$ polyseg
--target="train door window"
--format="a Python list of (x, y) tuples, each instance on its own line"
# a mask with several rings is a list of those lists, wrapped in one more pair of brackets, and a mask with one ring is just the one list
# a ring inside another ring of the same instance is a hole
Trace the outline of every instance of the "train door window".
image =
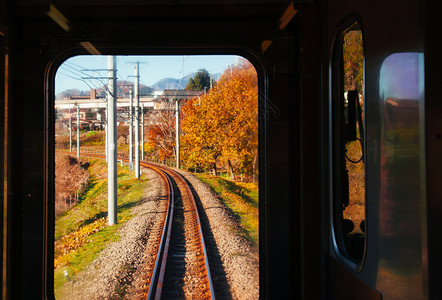
[(331, 136), (332, 152), (332, 196), (333, 200), (332, 213), (334, 240), (338, 253), (349, 259), (352, 263), (357, 265), (362, 262), (366, 239), (365, 204), (365, 147), (364, 80), (364, 57), (362, 32), (358, 23), (355, 23), (340, 34), (335, 42), (333, 57), (332, 74), (332, 91), (331, 112), (332, 132)]
[[(182, 56), (74, 56), (60, 65), (55, 80), (55, 173), (54, 294), (57, 299), (102, 299), (138, 298), (151, 291), (147, 274), (163, 269), (155, 264), (164, 221), (168, 202), (166, 178), (146, 169), (154, 163), (156, 169), (165, 168), (176, 181), (175, 194), (180, 195), (173, 202), (175, 209), (163, 286), (164, 298), (182, 298), (191, 295), (195, 298), (206, 298), (209, 287), (228, 298), (246, 294), (248, 299), (258, 299), (259, 294), (258, 103), (258, 77), (254, 66), (244, 58), (232, 55)], [(183, 200), (190, 197), (183, 181), (170, 170), (179, 167), (198, 194), (197, 201), (207, 252), (214, 254), (208, 258), (214, 285), (203, 282), (204, 266), (192, 267), (204, 262), (204, 251), (196, 247), (203, 243), (196, 240), (196, 221), (191, 220), (192, 207)], [(118, 191), (110, 196), (111, 185)], [(208, 197), (210, 190), (220, 195)], [(115, 115), (112, 123), (111, 104)], [(110, 170), (112, 160), (117, 167)]]

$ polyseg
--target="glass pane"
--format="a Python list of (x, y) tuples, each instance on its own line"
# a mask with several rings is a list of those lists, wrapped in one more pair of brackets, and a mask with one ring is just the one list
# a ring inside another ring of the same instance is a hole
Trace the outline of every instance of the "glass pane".
[(363, 75), (364, 60), (362, 38), (362, 33), (357, 24), (344, 32), (338, 41), (335, 51), (333, 96), (334, 142), (334, 158), (335, 162), (334, 175), (334, 220), (337, 243), (342, 253), (356, 263), (360, 262), (364, 253), (365, 235), (365, 141), (364, 90)]
[[(344, 212), (344, 219), (350, 219), (354, 224), (354, 230), (350, 233), (363, 233), (365, 229), (361, 228), (361, 224), (365, 219), (365, 169), (362, 148), (364, 144), (363, 130), (364, 118), (363, 67), (363, 56), (362, 33), (360, 30), (351, 30), (344, 35), (343, 50), (344, 76), (344, 87), (347, 103), (346, 111), (347, 117), (347, 122), (355, 122), (356, 140), (352, 141), (347, 141), (345, 146), (346, 158), (346, 165), (349, 177), (349, 203)], [(349, 109), (353, 109), (356, 114), (356, 120), (348, 120), (348, 115)], [(355, 108), (349, 103), (349, 92), (351, 97), (356, 97), (358, 102)]]

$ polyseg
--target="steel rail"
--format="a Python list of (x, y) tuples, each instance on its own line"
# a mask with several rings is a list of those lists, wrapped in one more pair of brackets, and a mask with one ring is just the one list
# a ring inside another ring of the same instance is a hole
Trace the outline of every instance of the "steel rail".
[(209, 287), (212, 300), (216, 300), (213, 285), (212, 278), (209, 265), (208, 257), (206, 249), (204, 237), (201, 223), (197, 206), (192, 192), (186, 180), (183, 175), (173, 170), (169, 169), (169, 171), (174, 173), (179, 177), (185, 182), (185, 187), (191, 199), (192, 205), (194, 209), (195, 214), (198, 225), (199, 230), (199, 234), (203, 251), (204, 255), (206, 269), (209, 283)]
[[(152, 163), (146, 162), (142, 162), (141, 165), (152, 168), (156, 167), (168, 173), (168, 172), (173, 174), (186, 184), (184, 184), (186, 190), (191, 200), (198, 226), (201, 245), (204, 255), (205, 264), (209, 286), (211, 298), (212, 300), (216, 300), (215, 296), (211, 274), (209, 264), (207, 252), (204, 240), (204, 236), (203, 234), (202, 227), (200, 219), (199, 214), (193, 194), (184, 176), (177, 172), (167, 167)], [(161, 288), (160, 290), (160, 294), (155, 296), (155, 300), (159, 300), (161, 296)], [(163, 282), (159, 280), (158, 286), (162, 286)], [(165, 265), (164, 267), (164, 273), (165, 271)], [(158, 287), (157, 292), (158, 294)]]
[[(162, 170), (157, 168), (140, 163), (142, 166), (148, 167), (156, 171), (166, 180), (168, 184), (169, 196), (169, 208), (167, 214), (166, 219), (164, 223), (162, 236), (160, 242), (160, 246), (157, 252), (157, 256), (155, 264), (151, 277), (148, 293), (146, 299), (152, 299), (153, 293), (161, 295), (162, 287), (158, 282), (162, 282), (164, 276), (169, 247), (171, 232), (173, 218), (174, 212), (174, 198), (175, 198), (173, 186), (168, 174)], [(158, 280), (156, 280), (158, 271), (159, 271)]]

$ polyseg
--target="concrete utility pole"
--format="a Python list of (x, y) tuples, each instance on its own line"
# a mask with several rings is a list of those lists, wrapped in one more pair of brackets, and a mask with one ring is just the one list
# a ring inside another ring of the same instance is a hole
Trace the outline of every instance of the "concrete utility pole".
[(72, 152), (72, 119), (71, 114), (70, 101), (69, 103), (69, 128), (70, 144), (70, 152)]
[(117, 151), (116, 147), (117, 141), (117, 132), (116, 95), (117, 90), (116, 87), (116, 56), (108, 56), (108, 101), (107, 122), (108, 144), (107, 152), (108, 154), (108, 224), (113, 225), (117, 223)]
[(105, 127), (105, 150), (106, 162), (108, 162), (108, 116), (109, 112), (108, 107), (108, 101), (106, 101), (106, 107), (105, 118), (106, 122)]
[(132, 164), (133, 164), (133, 89), (134, 88), (130, 87), (129, 94), (130, 104), (129, 109), (130, 109), (129, 113), (130, 117), (129, 136), (129, 163)]
[(79, 106), (77, 103), (77, 158), (81, 157), (80, 156), (80, 117)]
[(135, 96), (135, 150), (135, 169), (134, 167), (136, 179), (140, 179), (140, 144), (139, 146), (140, 140), (140, 122), (139, 101), (139, 62), (136, 62), (135, 65), (135, 92), (134, 90)]
[(176, 110), (175, 108), (176, 114), (176, 166), (179, 170), (180, 166), (180, 145), (179, 134), (180, 130), (179, 121), (179, 101), (180, 100), (176, 99)]
[(141, 159), (143, 162), (144, 158), (144, 105), (145, 104), (141, 103)]

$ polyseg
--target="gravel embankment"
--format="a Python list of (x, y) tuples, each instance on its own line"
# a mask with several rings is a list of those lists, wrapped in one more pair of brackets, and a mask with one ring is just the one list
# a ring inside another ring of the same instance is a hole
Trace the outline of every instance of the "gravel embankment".
[(219, 196), (212, 192), (210, 188), (195, 177), (191, 172), (179, 171), (191, 184), (199, 196), (204, 211), (210, 224), (210, 228), (218, 250), (230, 289), (232, 299), (259, 299), (259, 254), (257, 249), (247, 240), (239, 234), (240, 230), (239, 225), (220, 199)]
[[(149, 188), (146, 192), (145, 201), (133, 209), (134, 217), (123, 226), (119, 233), (121, 237), (119, 241), (112, 244), (100, 254), (98, 258), (83, 272), (77, 276), (75, 280), (69, 282), (66, 291), (73, 291), (67, 295), (69, 299), (120, 299), (125, 290), (129, 289), (137, 267), (143, 259), (143, 254), (148, 236), (149, 230), (159, 218), (160, 212), (164, 210), (163, 201), (158, 201), (163, 195), (161, 180), (157, 174), (150, 170), (142, 170), (150, 180)], [(230, 290), (217, 295), (217, 299), (259, 299), (259, 257), (257, 249), (248, 241), (240, 235), (239, 225), (231, 215), (217, 195), (191, 173), (180, 171), (191, 184), (197, 193), (205, 212), (206, 220), (210, 224), (211, 238), (216, 246), (223, 274), (227, 283), (223, 288)]]
[(159, 201), (162, 195), (162, 180), (157, 173), (150, 170), (145, 170), (144, 173), (149, 179), (149, 188), (145, 194), (144, 201), (139, 205), (133, 208), (132, 212), (134, 217), (121, 227), (119, 232), (120, 240), (112, 244), (100, 253), (99, 257), (91, 263), (87, 269), (74, 278), (75, 280), (68, 282), (65, 291), (71, 291), (63, 298), (70, 299), (120, 299), (121, 295), (132, 280), (132, 276), (140, 262), (142, 258), (149, 230), (159, 218), (160, 212), (164, 210), (163, 201)]

